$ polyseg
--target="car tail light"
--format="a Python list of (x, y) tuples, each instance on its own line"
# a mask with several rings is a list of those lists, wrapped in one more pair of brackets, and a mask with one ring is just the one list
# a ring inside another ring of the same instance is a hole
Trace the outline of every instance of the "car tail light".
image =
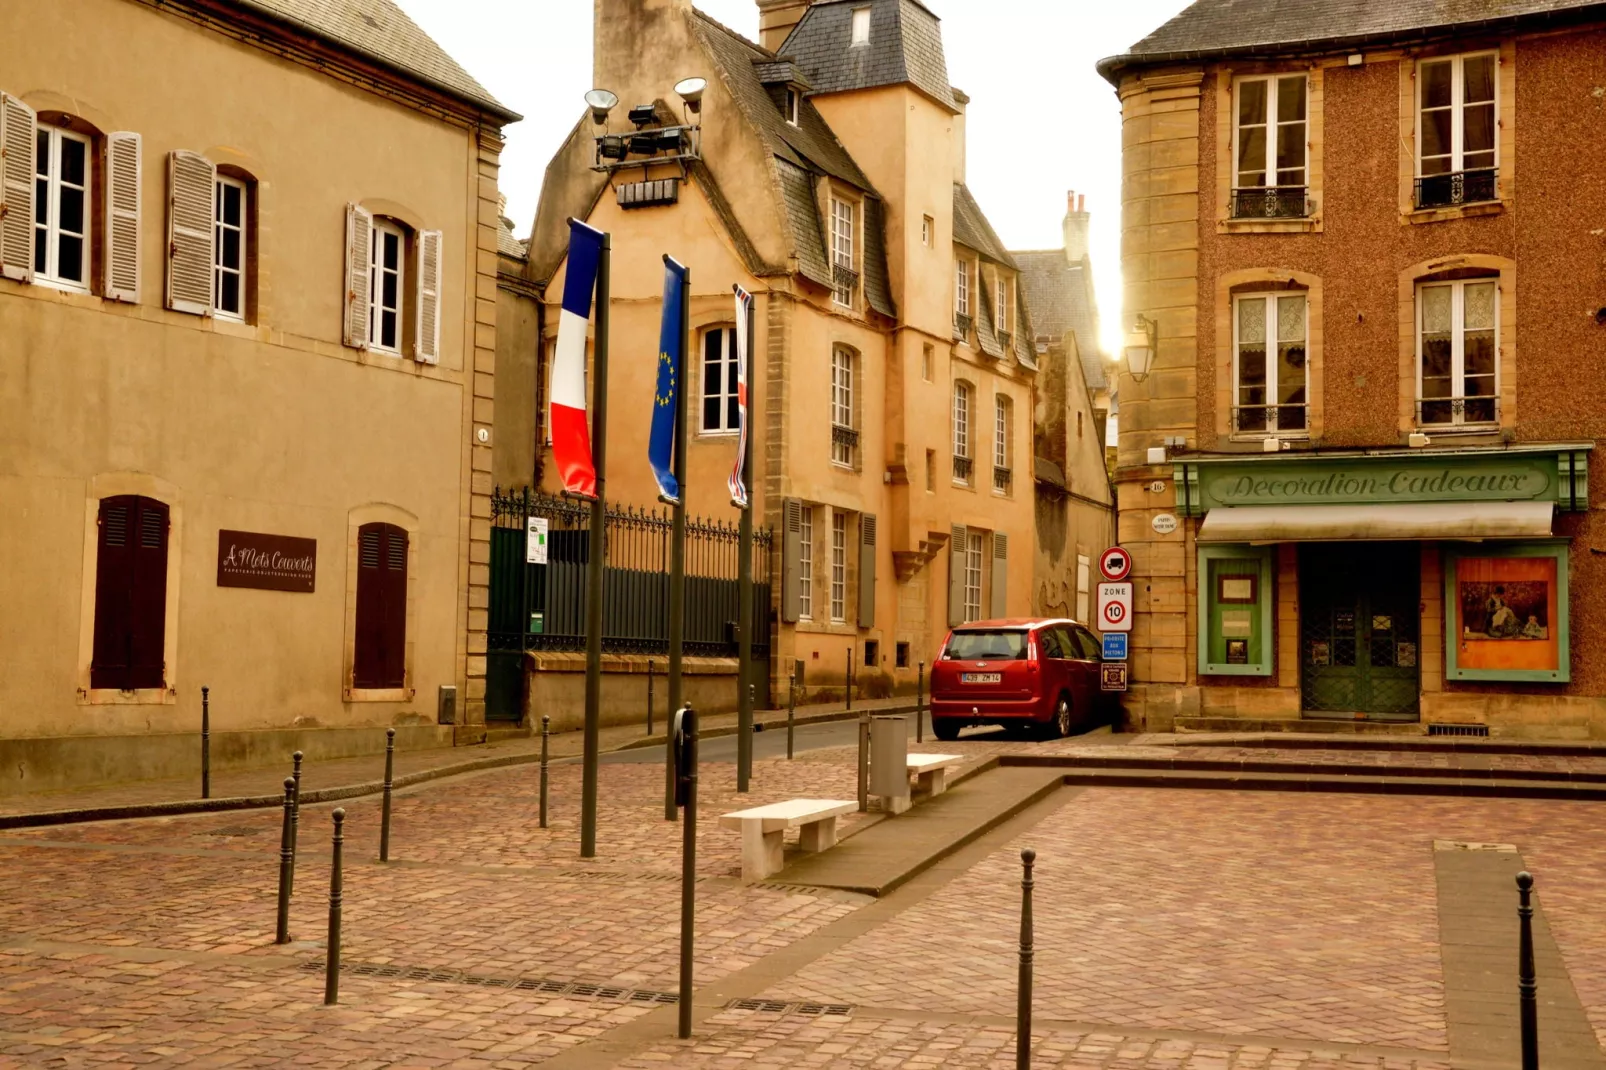
[(1039, 668), (1039, 657), (1038, 646), (1035, 635), (1028, 636), (1028, 654), (1027, 659), (1029, 671), (1033, 673), (1037, 672)]

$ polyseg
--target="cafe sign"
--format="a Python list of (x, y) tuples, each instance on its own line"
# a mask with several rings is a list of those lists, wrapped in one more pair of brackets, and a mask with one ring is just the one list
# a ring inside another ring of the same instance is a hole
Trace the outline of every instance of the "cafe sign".
[(217, 586), (304, 593), (312, 593), (315, 588), (316, 540), (296, 537), (220, 529), (218, 547)]

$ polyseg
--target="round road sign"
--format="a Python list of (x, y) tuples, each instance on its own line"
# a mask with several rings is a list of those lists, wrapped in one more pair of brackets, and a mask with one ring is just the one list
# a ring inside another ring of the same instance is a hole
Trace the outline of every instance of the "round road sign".
[(1102, 576), (1107, 580), (1117, 582), (1125, 579), (1130, 573), (1132, 565), (1130, 556), (1124, 548), (1118, 547), (1111, 547), (1101, 554), (1099, 565)]
[(1104, 624), (1112, 628), (1121, 625), (1126, 619), (1126, 609), (1124, 604), (1118, 601), (1110, 601), (1103, 608)]

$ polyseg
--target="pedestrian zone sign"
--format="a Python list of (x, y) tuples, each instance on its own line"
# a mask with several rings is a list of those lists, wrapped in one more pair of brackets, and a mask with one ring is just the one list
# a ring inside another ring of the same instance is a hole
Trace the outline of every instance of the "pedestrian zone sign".
[(1101, 674), (1101, 689), (1105, 691), (1112, 691), (1123, 692), (1128, 690), (1128, 664), (1124, 662), (1112, 662), (1100, 665)]
[(1107, 632), (1102, 637), (1102, 658), (1107, 661), (1125, 661), (1128, 657), (1128, 634), (1124, 632)]
[(1133, 584), (1129, 582), (1110, 583), (1104, 582), (1098, 585), (1096, 624), (1100, 632), (1130, 632), (1132, 628)]

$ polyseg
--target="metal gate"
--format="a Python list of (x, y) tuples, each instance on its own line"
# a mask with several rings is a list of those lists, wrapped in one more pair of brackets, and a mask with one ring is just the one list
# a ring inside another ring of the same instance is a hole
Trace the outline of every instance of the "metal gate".
[(1309, 544), (1300, 548), (1301, 683), (1303, 709), (1310, 714), (1355, 716), (1378, 720), (1415, 721), (1419, 714), (1420, 603), (1419, 543), (1367, 543), (1359, 544)]

